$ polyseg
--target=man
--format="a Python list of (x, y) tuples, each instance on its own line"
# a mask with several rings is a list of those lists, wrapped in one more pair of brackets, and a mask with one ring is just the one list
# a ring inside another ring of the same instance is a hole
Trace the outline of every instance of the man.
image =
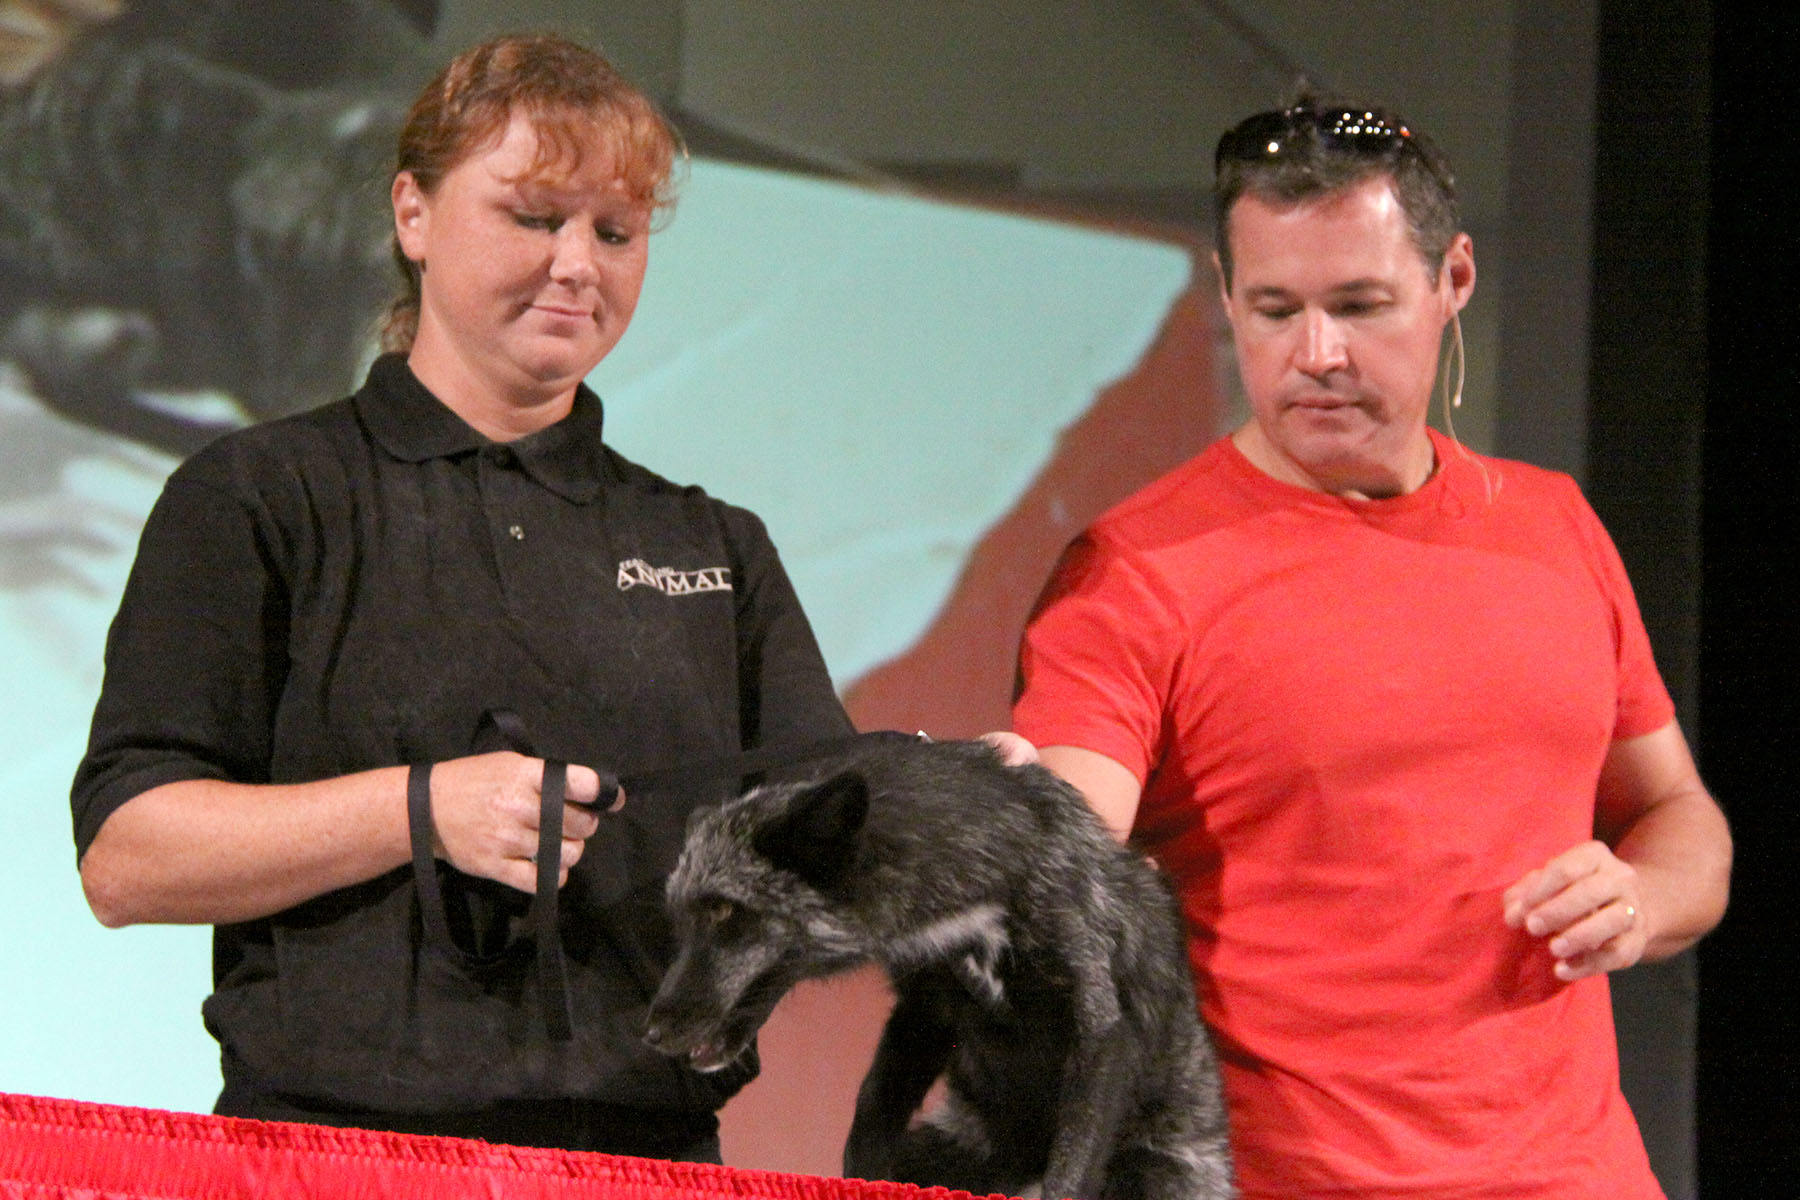
[(1181, 888), (1202, 1009), (1220, 1044), (1241, 1182), (1246, 1197), (1660, 1197), (1619, 1085), (1606, 973), (1681, 951), (1717, 923), (1725, 907), (1731, 847), (1724, 819), (1697, 776), (1615, 550), (1570, 479), (1521, 464), (1477, 457), (1426, 426), (1441, 342), (1476, 283), (1472, 241), (1457, 229), (1452, 178), (1439, 152), (1391, 113), (1307, 102), (1250, 118), (1222, 137), (1216, 157), (1217, 272), (1252, 416), (1239, 430), (1101, 518), (1065, 555), (1025, 636), (1015, 726), (1112, 826), (1156, 857)]

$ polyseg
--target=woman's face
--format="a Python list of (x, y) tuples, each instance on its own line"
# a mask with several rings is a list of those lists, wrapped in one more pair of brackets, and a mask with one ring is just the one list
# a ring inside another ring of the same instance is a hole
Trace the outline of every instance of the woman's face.
[(565, 399), (622, 337), (634, 311), (645, 275), (651, 211), (629, 195), (608, 154), (598, 145), (588, 147), (575, 170), (553, 175), (530, 175), (538, 138), (528, 118), (514, 113), (501, 139), (452, 168), (429, 195), (404, 171), (392, 186), (397, 236), (406, 256), (423, 265), (419, 332), (410, 357), (416, 374), (456, 408), (448, 391), (489, 404), (534, 406), (552, 398)]

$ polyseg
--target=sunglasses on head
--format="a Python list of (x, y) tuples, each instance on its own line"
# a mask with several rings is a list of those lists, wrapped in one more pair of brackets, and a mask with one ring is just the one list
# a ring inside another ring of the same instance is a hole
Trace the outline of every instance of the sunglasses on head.
[(1220, 137), (1214, 156), (1215, 173), (1227, 159), (1243, 163), (1271, 162), (1279, 158), (1296, 139), (1309, 137), (1336, 149), (1369, 158), (1380, 158), (1408, 145), (1417, 150), (1411, 131), (1404, 125), (1372, 110), (1349, 106), (1323, 107), (1301, 104), (1289, 108), (1258, 113), (1244, 120)]

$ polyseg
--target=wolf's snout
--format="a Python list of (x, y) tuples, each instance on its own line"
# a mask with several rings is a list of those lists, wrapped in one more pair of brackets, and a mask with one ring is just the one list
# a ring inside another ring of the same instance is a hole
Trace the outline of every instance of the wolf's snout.
[(680, 1055), (686, 1051), (685, 1039), (680, 1032), (684, 1023), (680, 1017), (672, 1014), (667, 1004), (659, 996), (652, 1004), (647, 1014), (642, 1032), (642, 1040), (650, 1047), (669, 1055)]
[(685, 1059), (690, 1067), (703, 1072), (715, 1071), (729, 1064), (732, 1056), (729, 1052), (722, 1032), (687, 1028), (666, 1023), (653, 1012), (645, 1025), (642, 1035), (644, 1042), (652, 1048), (671, 1057)]

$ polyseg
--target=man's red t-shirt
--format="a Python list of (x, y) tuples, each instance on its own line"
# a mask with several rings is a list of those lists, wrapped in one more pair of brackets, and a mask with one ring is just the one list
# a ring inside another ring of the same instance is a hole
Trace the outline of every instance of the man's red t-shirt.
[(1561, 984), (1540, 941), (1503, 924), (1501, 892), (1531, 869), (1593, 836), (1596, 778), (1611, 742), (1658, 730), (1674, 717), (1624, 572), (1609, 538), (1569, 478), (1516, 463), (1476, 457), (1434, 434), (1441, 469), (1420, 491), (1390, 500), (1352, 501), (1283, 484), (1253, 467), (1227, 438), (1106, 515), (1067, 553), (1025, 638), (1015, 729), (1038, 745), (1082, 746), (1119, 761), (1144, 783), (1133, 841), (1159, 861), (1181, 891), (1203, 1012), (1221, 1048), (1239, 1178), (1247, 1197), (1627, 1199), (1661, 1197), (1619, 1083), (1607, 980)]

